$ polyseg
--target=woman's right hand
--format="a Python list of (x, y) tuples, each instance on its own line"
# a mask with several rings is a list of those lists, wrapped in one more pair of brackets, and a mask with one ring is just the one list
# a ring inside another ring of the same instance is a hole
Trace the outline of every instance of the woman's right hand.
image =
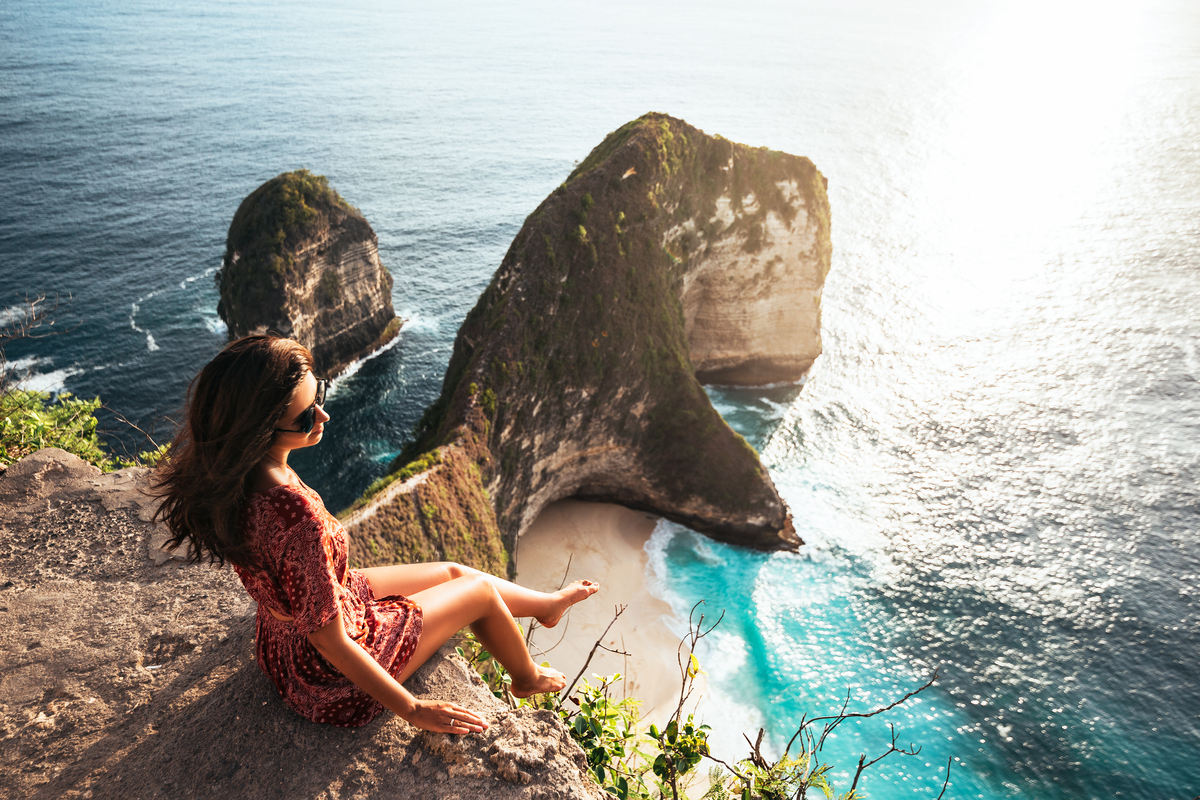
[(481, 732), (487, 729), (488, 724), (474, 712), (450, 702), (416, 699), (413, 710), (402, 716), (405, 720), (416, 727), (431, 731), (456, 734), (464, 734), (470, 732)]

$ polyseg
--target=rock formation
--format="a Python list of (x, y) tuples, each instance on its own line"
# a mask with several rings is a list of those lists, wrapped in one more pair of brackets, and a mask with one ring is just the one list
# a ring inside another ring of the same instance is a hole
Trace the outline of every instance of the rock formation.
[[(767, 550), (799, 545), (786, 508), (754, 450), (714, 411), (699, 379), (735, 384), (798, 380), (820, 351), (819, 298), (830, 260), (829, 209), (824, 178), (808, 159), (713, 138), (677, 119), (650, 113), (609, 135), (527, 219), (487, 289), (460, 329), (439, 400), (425, 413), (414, 445), (396, 461), (397, 480), (345, 517), (360, 564), (404, 560), (415, 550), (441, 556), (451, 549), (480, 548), (479, 534), (498, 530), (507, 551), (546, 504), (565, 497), (610, 501), (668, 517), (721, 540)], [(453, 526), (424, 513), (419, 494), (473, 495), (470, 508), (483, 519), (472, 542)]]
[(418, 731), (388, 712), (364, 728), (344, 729), (310, 723), (287, 709), (253, 659), (253, 605), (230, 569), (186, 564), (160, 549), (166, 531), (156, 530), (140, 487), (145, 470), (130, 469), (106, 475), (65, 451), (49, 449), (25, 457), (0, 476), (0, 797), (29, 798), (253, 797), (566, 799), (593, 800), (606, 796), (588, 778), (584, 755), (552, 711), (511, 710), (495, 698), (462, 660), (446, 647), (406, 684), (416, 695), (454, 701), (478, 711), (491, 725), (486, 732), (457, 738)]
[(326, 178), (301, 170), (279, 175), (260, 186), (241, 203), (230, 226), (223, 264), (217, 277), (220, 293), (218, 311), (233, 338), (272, 329), (296, 339), (312, 351), (318, 375), (334, 377), (353, 361), (376, 350), (396, 335), (401, 324), (394, 312), (391, 298), (392, 278), (379, 259), (376, 236), (366, 219), (329, 187)]

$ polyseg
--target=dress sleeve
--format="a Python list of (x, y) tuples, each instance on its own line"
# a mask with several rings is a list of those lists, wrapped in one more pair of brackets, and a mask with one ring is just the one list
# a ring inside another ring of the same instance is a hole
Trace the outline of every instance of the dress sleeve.
[(338, 583), (332, 568), (331, 541), (316, 520), (308, 520), (296, 528), (283, 547), (279, 574), (280, 582), (288, 600), (296, 631), (305, 636), (322, 627), (336, 617), (339, 608), (337, 591)]

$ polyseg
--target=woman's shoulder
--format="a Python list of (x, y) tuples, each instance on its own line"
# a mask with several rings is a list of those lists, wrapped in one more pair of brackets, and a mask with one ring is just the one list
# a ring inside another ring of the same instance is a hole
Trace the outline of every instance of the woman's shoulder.
[(282, 524), (282, 528), (286, 530), (314, 519), (321, 519), (328, 514), (319, 495), (305, 484), (281, 484), (251, 494), (247, 500), (246, 511), (251, 520), (261, 519), (265, 516), (273, 516)]

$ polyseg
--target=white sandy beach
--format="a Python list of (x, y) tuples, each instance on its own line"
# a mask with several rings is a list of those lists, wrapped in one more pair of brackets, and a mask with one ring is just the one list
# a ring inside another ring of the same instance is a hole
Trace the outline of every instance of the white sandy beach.
[[(593, 646), (613, 617), (616, 606), (628, 606), (602, 641), (605, 647), (630, 653), (628, 659), (598, 649), (583, 677), (620, 673), (625, 676), (625, 692), (642, 700), (641, 714), (646, 723), (663, 721), (675, 708), (679, 698), (680, 678), (676, 654), (680, 639), (664, 622), (674, 617), (667, 603), (650, 595), (646, 587), (647, 555), (644, 548), (654, 529), (657, 517), (616, 505), (566, 500), (549, 505), (518, 541), (516, 551), (517, 583), (544, 591), (555, 591), (564, 580), (590, 579), (602, 585), (594, 596), (575, 606), (555, 629), (536, 629), (532, 641), (535, 660), (548, 662), (572, 679), (578, 673)], [(615, 696), (623, 696), (619, 687)]]

